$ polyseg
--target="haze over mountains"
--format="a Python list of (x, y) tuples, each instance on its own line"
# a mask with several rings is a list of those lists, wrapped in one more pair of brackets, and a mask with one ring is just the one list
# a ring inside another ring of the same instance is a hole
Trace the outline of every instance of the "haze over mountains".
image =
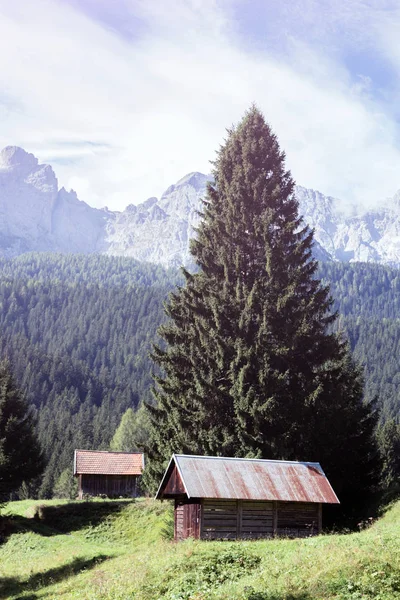
[[(168, 188), (160, 198), (151, 198), (138, 205), (130, 205), (122, 212), (93, 208), (79, 200), (75, 192), (59, 189), (57, 178), (51, 166), (39, 164), (34, 156), (20, 148), (9, 146), (0, 152), (0, 255), (10, 257), (29, 251), (50, 251), (66, 253), (97, 253), (130, 257), (167, 266), (191, 265), (189, 242), (200, 219), (201, 199), (205, 195), (206, 185), (210, 177), (200, 173), (190, 173)], [(320, 260), (359, 261), (374, 262), (400, 266), (400, 192), (378, 209), (349, 217), (339, 210), (340, 202), (319, 192), (297, 186), (296, 191), (300, 212), (308, 224), (315, 229), (315, 254)]]

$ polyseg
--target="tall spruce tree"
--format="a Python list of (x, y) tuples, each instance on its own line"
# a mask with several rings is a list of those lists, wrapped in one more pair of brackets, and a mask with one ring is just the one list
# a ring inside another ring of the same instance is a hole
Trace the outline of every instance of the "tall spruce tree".
[(330, 329), (336, 317), (332, 312), (329, 291), (316, 277), (317, 262), (312, 256), (313, 232), (303, 224), (294, 195), (294, 181), (284, 165), (284, 155), (275, 136), (259, 111), (253, 106), (237, 127), (230, 130), (214, 164), (214, 184), (210, 184), (204, 204), (204, 217), (190, 248), (200, 270), (193, 275), (185, 271), (186, 284), (171, 295), (166, 310), (169, 321), (159, 329), (164, 343), (154, 349), (153, 357), (163, 374), (156, 378), (156, 406), (148, 408), (152, 424), (148, 451), (150, 460), (147, 478), (150, 483), (158, 480), (172, 452), (320, 461), (342, 500), (364, 494), (375, 481), (376, 452), (373, 435), (376, 420), (372, 407), (363, 403), (363, 386), (361, 374), (350, 358), (346, 343)]
[(35, 427), (34, 420), (13, 380), (9, 366), (6, 362), (2, 361), (0, 365), (0, 501), (8, 499), (11, 493), (17, 490), (23, 481), (28, 482), (40, 475), (44, 467), (42, 454), (34, 431)]

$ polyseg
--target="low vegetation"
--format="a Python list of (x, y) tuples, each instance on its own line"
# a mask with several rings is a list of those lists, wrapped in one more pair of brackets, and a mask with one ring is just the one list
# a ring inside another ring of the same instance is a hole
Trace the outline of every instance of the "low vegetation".
[(358, 533), (328, 535), (299, 540), (272, 540), (245, 542), (201, 542), (189, 540), (178, 544), (172, 542), (172, 510), (170, 504), (146, 500), (118, 502), (102, 501), (84, 502), (52, 501), (38, 502), (26, 500), (7, 504), (0, 529), (0, 600), (35, 599), (128, 600), (218, 600), (394, 600), (400, 597), (400, 503), (393, 505), (382, 518)]

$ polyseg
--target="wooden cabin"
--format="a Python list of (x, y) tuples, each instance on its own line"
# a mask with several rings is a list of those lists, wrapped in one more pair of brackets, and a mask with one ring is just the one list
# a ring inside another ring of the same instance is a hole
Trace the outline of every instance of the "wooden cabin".
[(175, 499), (174, 521), (175, 541), (191, 537), (198, 539), (248, 539), (278, 536), (291, 537), (304, 537), (318, 534), (322, 528), (322, 504), (338, 504), (339, 500), (335, 494), (319, 463), (181, 455), (173, 454), (155, 499)]
[(78, 489), (79, 499), (83, 499), (84, 496), (105, 496), (113, 498), (118, 497), (136, 497), (138, 494), (138, 482), (142, 474), (144, 467), (144, 454), (137, 452), (119, 452), (75, 450), (74, 459), (74, 474), (78, 479)]

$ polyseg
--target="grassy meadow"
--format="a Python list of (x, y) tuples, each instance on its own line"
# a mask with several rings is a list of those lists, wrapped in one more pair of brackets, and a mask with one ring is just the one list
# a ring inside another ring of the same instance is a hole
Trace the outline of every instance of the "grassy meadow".
[(0, 526), (0, 600), (35, 599), (128, 600), (204, 600), (208, 599), (243, 600), (349, 600), (364, 599), (385, 600), (400, 599), (400, 503), (393, 505), (379, 521), (360, 533), (328, 535), (299, 540), (272, 540), (248, 542), (197, 542), (190, 540), (177, 544), (171, 541), (172, 511), (170, 504), (146, 500), (116, 502), (100, 501), (88, 502), (46, 501), (24, 501), (9, 503), (2, 512), (6, 515)]

